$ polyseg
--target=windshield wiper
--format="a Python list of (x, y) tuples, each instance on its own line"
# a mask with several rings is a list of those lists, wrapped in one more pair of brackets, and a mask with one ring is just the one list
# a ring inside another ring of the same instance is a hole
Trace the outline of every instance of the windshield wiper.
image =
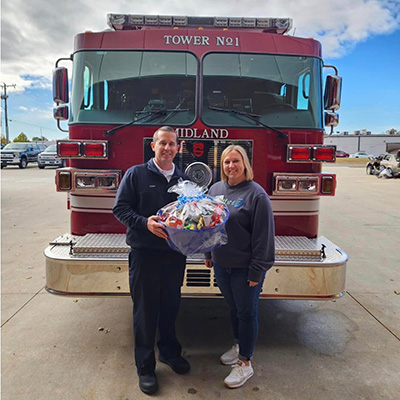
[(145, 120), (150, 121), (154, 118), (152, 117), (157, 117), (166, 113), (167, 110), (164, 110), (161, 109), (157, 110), (149, 110), (138, 112), (136, 113), (145, 113), (145, 115), (141, 118), (135, 118), (131, 121), (125, 124), (123, 124), (109, 130), (105, 130), (104, 133), (106, 135), (112, 135), (119, 130), (129, 126), (133, 125), (138, 122)]
[(131, 121), (125, 124), (123, 124), (112, 129), (104, 131), (104, 135), (113, 135), (115, 132), (128, 126), (134, 125), (138, 122), (143, 121), (148, 122), (162, 116), (166, 116), (159, 122), (162, 123), (168, 119), (177, 112), (184, 111), (189, 111), (189, 109), (180, 109), (181, 103), (175, 108), (173, 109), (159, 108), (161, 109), (150, 109), (142, 111), (137, 111), (136, 114), (146, 114), (140, 118), (135, 118)]
[(277, 136), (284, 138), (288, 138), (288, 135), (280, 130), (270, 126), (260, 121), (259, 122), (260, 115), (237, 110), (235, 109), (231, 109), (219, 107), (209, 106), (207, 107), (212, 110), (230, 113), (237, 115), (240, 115), (248, 118), (260, 125), (265, 127), (273, 131), (279, 135)]
[(180, 108), (182, 106), (186, 99), (184, 97), (179, 104), (173, 109), (166, 109), (166, 113), (167, 112), (169, 113), (159, 122), (161, 123), (165, 122), (167, 120), (173, 115), (177, 112), (188, 111), (190, 110), (188, 108), (184, 109)]

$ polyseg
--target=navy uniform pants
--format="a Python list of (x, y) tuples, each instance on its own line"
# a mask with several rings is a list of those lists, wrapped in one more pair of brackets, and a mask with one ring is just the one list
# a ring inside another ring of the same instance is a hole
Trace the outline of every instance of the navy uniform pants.
[(158, 330), (159, 338), (157, 343), (160, 355), (164, 358), (171, 359), (181, 355), (182, 348), (176, 337), (175, 324), (179, 310), (181, 295), (181, 287), (183, 283), (186, 261), (186, 257), (176, 251), (165, 254), (140, 253), (131, 249), (129, 256), (129, 275), (130, 289), (133, 305), (135, 360), (138, 374), (140, 375), (154, 372), (156, 363), (154, 350), (156, 337)]

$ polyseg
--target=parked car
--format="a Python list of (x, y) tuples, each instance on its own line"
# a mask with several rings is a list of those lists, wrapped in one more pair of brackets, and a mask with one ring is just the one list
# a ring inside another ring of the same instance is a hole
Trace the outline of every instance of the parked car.
[(364, 151), (359, 151), (357, 152), (352, 154), (351, 153), (349, 157), (352, 158), (373, 158), (374, 156)]
[(396, 155), (388, 153), (383, 153), (369, 161), (366, 166), (366, 170), (367, 174), (372, 175), (374, 174), (377, 175), (385, 168), (388, 175), (395, 176), (400, 173), (400, 151)]
[(14, 142), (6, 145), (1, 151), (1, 169), (9, 165), (17, 165), (22, 169), (26, 168), (29, 162), (37, 162), (38, 154), (42, 151), (37, 144), (28, 142), (30, 143), (19, 142), (15, 143)]
[(42, 143), (37, 143), (37, 144), (41, 151), (44, 151), (48, 146), (46, 144)]
[(381, 169), (381, 162), (385, 155), (386, 154), (381, 154), (371, 159), (370, 160), (367, 164), (366, 167), (366, 173), (369, 175), (378, 175)]
[(400, 157), (398, 153), (396, 157), (394, 154), (388, 154), (390, 153), (386, 154), (385, 155), (381, 162), (381, 166), (385, 167), (387, 169), (388, 173), (393, 175), (394, 176), (400, 173)]
[(347, 157), (345, 158), (349, 157), (349, 153), (346, 152), (341, 150), (337, 150), (336, 153), (336, 157)]
[(62, 167), (66, 166), (66, 160), (64, 159), (60, 159), (57, 155), (57, 149), (56, 145), (51, 145), (44, 150), (44, 151), (39, 154), (38, 159), (38, 168), (43, 169), (47, 166), (55, 166)]

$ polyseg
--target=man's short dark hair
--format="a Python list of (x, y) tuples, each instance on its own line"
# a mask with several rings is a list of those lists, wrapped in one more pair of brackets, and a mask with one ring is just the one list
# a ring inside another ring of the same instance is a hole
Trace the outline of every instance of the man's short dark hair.
[(176, 137), (177, 144), (179, 142), (179, 138), (177, 133), (174, 128), (173, 128), (169, 126), (164, 126), (159, 128), (154, 132), (153, 137), (153, 143), (156, 143), (158, 139), (159, 132), (164, 131), (172, 133), (175, 133)]

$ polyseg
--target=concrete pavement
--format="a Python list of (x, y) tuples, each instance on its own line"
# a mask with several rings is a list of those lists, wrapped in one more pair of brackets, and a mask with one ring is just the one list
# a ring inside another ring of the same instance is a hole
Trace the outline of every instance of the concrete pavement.
[[(228, 312), (223, 300), (183, 299), (177, 330), (193, 370), (186, 376), (175, 375), (165, 364), (156, 364), (161, 391), (154, 397), (168, 399), (237, 399), (242, 398), (296, 400), (318, 399), (397, 399), (400, 392), (400, 319), (399, 315), (400, 291), (399, 255), (400, 219), (400, 180), (382, 180), (365, 174), (364, 168), (325, 166), (325, 171), (337, 173), (338, 179), (337, 196), (321, 200), (320, 232), (345, 250), (350, 256), (347, 277), (347, 294), (341, 300), (326, 302), (267, 300), (260, 302), (260, 333), (254, 359), (255, 376), (241, 389), (227, 390), (222, 381), (231, 369), (218, 363), (218, 356), (232, 344)], [(34, 164), (25, 169), (5, 168), (2, 174), (2, 399), (134, 399), (149, 398), (138, 390), (132, 351), (132, 324), (130, 298), (64, 298), (49, 295), (44, 289), (44, 258), (42, 253), (49, 240), (69, 230), (69, 215), (66, 209), (66, 196), (55, 192), (54, 169), (38, 170)]]

